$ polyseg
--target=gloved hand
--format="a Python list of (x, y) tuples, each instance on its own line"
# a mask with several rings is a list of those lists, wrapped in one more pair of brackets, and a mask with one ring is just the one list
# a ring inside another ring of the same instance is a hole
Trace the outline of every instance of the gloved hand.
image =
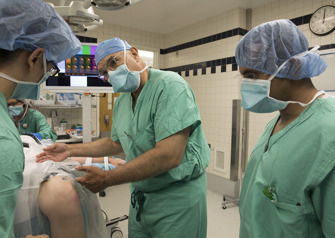
[(31, 134), (35, 136), (37, 139), (42, 140), (42, 137), (40, 133), (32, 133), (28, 132), (27, 134)]

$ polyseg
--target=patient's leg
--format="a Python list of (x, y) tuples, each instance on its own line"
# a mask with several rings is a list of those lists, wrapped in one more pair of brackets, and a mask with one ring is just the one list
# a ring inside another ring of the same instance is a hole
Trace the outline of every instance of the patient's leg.
[(71, 180), (64, 176), (54, 176), (47, 181), (41, 184), (39, 192), (39, 206), (41, 210), (48, 218), (50, 222), (51, 228), (52, 238), (85, 238), (85, 229), (84, 220), (81, 208), (80, 200), (79, 196), (72, 183)]

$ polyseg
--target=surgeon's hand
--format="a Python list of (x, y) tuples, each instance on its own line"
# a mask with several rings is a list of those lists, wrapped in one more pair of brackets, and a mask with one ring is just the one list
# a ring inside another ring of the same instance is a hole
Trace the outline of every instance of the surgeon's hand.
[(87, 172), (86, 176), (80, 177), (76, 177), (75, 180), (77, 182), (84, 186), (92, 192), (95, 193), (99, 192), (107, 188), (106, 183), (107, 185), (106, 177), (107, 179), (106, 172), (97, 167), (93, 166), (77, 166), (75, 170)]
[(36, 161), (37, 163), (41, 163), (47, 160), (51, 160), (56, 162), (60, 162), (64, 160), (71, 155), (69, 153), (67, 150), (67, 148), (66, 144), (60, 143), (56, 143), (54, 144), (47, 147), (48, 148), (43, 148), (44, 152), (40, 153), (41, 154), (36, 155)]

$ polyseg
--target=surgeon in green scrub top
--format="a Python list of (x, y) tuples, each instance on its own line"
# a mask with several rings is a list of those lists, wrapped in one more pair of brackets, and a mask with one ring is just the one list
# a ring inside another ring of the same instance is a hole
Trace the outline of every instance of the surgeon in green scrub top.
[(26, 100), (22, 99), (9, 99), (7, 102), (9, 113), (12, 117), (18, 130), (21, 135), (27, 134), (31, 134), (40, 140), (45, 139), (49, 139), (55, 142), (57, 138), (57, 134), (53, 130), (48, 123), (44, 115), (40, 112), (36, 110), (29, 108), (29, 104)]
[(0, 0), (0, 238), (14, 238), (14, 212), (17, 200), (18, 193), (23, 181), (24, 157), (23, 148), (19, 133), (13, 122), (8, 110), (7, 104), (7, 100), (11, 98), (26, 98), (36, 100), (39, 96), (39, 85), (51, 75), (57, 72), (55, 65), (56, 63), (69, 58), (80, 50), (80, 43), (64, 20), (56, 13), (52, 7), (41, 0)]
[(78, 170), (87, 171), (87, 176), (75, 179), (93, 192), (98, 192), (110, 186), (131, 182), (131, 200), (128, 226), (130, 238), (154, 237), (179, 238), (191, 237), (196, 238), (205, 238), (207, 231), (207, 212), (206, 205), (207, 181), (205, 171), (210, 159), (210, 151), (203, 131), (199, 112), (194, 95), (189, 85), (177, 73), (148, 68), (140, 57), (137, 48), (131, 46), (125, 41), (118, 38), (114, 38), (100, 43), (95, 53), (97, 66), (101, 75), (112, 84), (114, 92), (123, 92), (114, 105), (112, 130), (110, 138), (105, 138), (86, 144), (66, 145), (57, 143), (47, 148), (38, 157), (37, 161), (43, 161), (49, 159), (60, 161), (69, 156), (100, 156), (117, 154), (124, 151), (127, 163), (113, 170), (106, 172), (94, 167), (80, 166)]
[(279, 111), (278, 115), (266, 125), (265, 129), (255, 146), (249, 160), (245, 174), (240, 197), (240, 238), (328, 238), (335, 237), (335, 141), (335, 98), (315, 88), (310, 78), (319, 75), (325, 70), (327, 65), (314, 49), (309, 50), (307, 39), (295, 24), (288, 20), (278, 20), (259, 25), (247, 33), (239, 42), (236, 49), (236, 58), (240, 72), (243, 77), (241, 84), (242, 107), (249, 111), (257, 113), (267, 113)]

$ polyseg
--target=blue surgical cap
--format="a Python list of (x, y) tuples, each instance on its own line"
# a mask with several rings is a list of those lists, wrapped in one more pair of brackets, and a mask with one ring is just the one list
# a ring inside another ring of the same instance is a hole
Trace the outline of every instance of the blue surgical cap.
[[(308, 52), (308, 42), (306, 38), (296, 25), (289, 20), (276, 20), (259, 25), (248, 32), (239, 42), (236, 49), (235, 55), (237, 63), (240, 66), (257, 70), (270, 75), (276, 72), (276, 71), (284, 62), (288, 60), (282, 69), (278, 72), (277, 77), (281, 78), (296, 79), (309, 78), (320, 75), (325, 70), (327, 66), (324, 60), (315, 52)], [(303, 55), (297, 55), (303, 52), (307, 53)]]
[(98, 45), (98, 46), (95, 52), (95, 61), (97, 66), (101, 60), (108, 55), (124, 50), (124, 47), (121, 41), (123, 41), (126, 47), (126, 50), (128, 50), (132, 47), (124, 40), (122, 40), (116, 37), (105, 41)]
[(62, 17), (56, 13), (52, 6), (41, 0), (0, 0), (0, 48), (6, 50), (13, 51), (19, 48), (33, 51), (38, 48), (43, 48), (45, 51), (45, 56), (48, 61), (52, 61), (55, 63), (68, 59), (80, 51), (81, 47), (80, 42), (74, 34), (68, 24), (64, 21)]

